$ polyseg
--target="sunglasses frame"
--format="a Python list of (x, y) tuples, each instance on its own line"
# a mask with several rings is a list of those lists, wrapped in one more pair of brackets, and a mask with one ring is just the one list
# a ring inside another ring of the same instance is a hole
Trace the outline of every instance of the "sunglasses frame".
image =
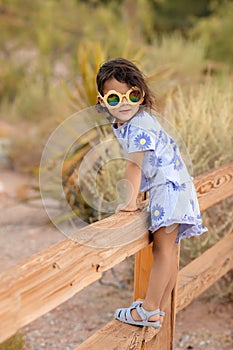
[[(122, 93), (115, 91), (117, 90), (112, 90), (108, 91), (103, 97), (99, 92), (99, 97), (102, 99), (106, 106), (110, 109), (116, 108), (121, 104), (124, 97), (126, 98), (128, 104), (133, 105), (141, 104), (143, 102), (145, 94), (143, 90), (143, 92), (137, 87), (132, 87), (124, 94), (120, 94)], [(130, 101), (130, 99), (129, 97), (131, 92), (136, 90), (136, 91), (140, 91), (141, 94), (142, 92), (142, 96), (139, 101), (135, 102)], [(118, 96), (119, 98), (119, 102), (115, 105), (113, 106), (108, 103), (108, 97), (113, 94), (114, 94)]]

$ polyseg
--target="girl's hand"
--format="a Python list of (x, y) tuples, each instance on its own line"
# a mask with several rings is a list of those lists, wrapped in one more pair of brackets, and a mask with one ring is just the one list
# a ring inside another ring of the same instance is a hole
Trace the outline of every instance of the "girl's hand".
[(124, 203), (122, 203), (118, 205), (115, 211), (116, 213), (120, 211), (127, 212), (132, 212), (140, 210), (136, 205), (134, 206), (131, 205), (131, 206)]

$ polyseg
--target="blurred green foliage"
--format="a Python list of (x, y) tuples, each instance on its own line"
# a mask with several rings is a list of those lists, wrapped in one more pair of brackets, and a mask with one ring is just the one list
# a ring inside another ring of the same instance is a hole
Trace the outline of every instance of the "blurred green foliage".
[(194, 19), (198, 19), (202, 17), (208, 17), (211, 13), (211, 6), (212, 0), (198, 0), (194, 1), (180, 0), (172, 1), (174, 0), (152, 0), (156, 21), (155, 22), (155, 28), (160, 31), (164, 31), (179, 30), (185, 31), (192, 27), (194, 22)]
[[(0, 0), (0, 19), (1, 23), (0, 40), (0, 117), (14, 124), (23, 121), (32, 124), (39, 123), (40, 128), (26, 133), (31, 142), (24, 142), (25, 135), (18, 135), (11, 153), (12, 161), (25, 167), (31, 157), (33, 163), (39, 159), (41, 147), (33, 147), (33, 151), (38, 150), (37, 156), (30, 156), (30, 144), (44, 143), (51, 129), (73, 111), (96, 103), (95, 73), (103, 61), (121, 55), (132, 60), (147, 74), (149, 84), (158, 97), (158, 107), (162, 112), (166, 107), (168, 95), (171, 99), (181, 84), (184, 99), (189, 98), (184, 90), (194, 84), (199, 84), (203, 74), (208, 70), (217, 74), (232, 67), (232, 45), (230, 45), (232, 26), (231, 16), (232, 2), (225, 0), (189, 0), (122, 0), (118, 2), (110, 0), (91, 0), (87, 1), (75, 0), (49, 0), (45, 1), (37, 0)], [(207, 63), (206, 58), (220, 61), (220, 66)]]
[[(194, 165), (194, 175), (232, 160), (232, 136), (228, 130), (232, 130), (232, 91), (231, 74), (233, 63), (232, 39), (233, 35), (233, 23), (232, 19), (233, 5), (230, 0), (95, 0), (0, 0), (0, 118), (11, 123), (23, 123), (23, 131), (12, 138), (12, 147), (10, 155), (13, 166), (25, 169), (37, 169), (43, 147), (52, 129), (73, 111), (95, 104), (96, 98), (95, 75), (99, 65), (108, 59), (118, 56), (122, 56), (134, 61), (145, 74), (151, 87), (158, 97), (158, 107), (179, 131), (187, 146)], [(184, 241), (186, 256), (181, 257), (183, 262), (192, 259), (223, 235), (229, 232), (229, 217), (225, 218), (231, 206), (223, 204), (217, 208), (218, 217), (224, 217), (221, 227), (212, 219), (217, 217), (215, 208), (203, 215), (212, 235), (197, 241), (188, 240)], [(71, 205), (84, 212), (88, 219), (96, 220), (101, 218), (98, 212), (93, 213), (82, 200), (75, 185), (75, 168), (82, 157), (76, 153), (66, 164), (68, 172), (64, 179), (67, 197)], [(115, 171), (111, 163), (111, 168), (104, 168), (98, 182), (105, 186), (106, 195), (111, 194), (111, 188), (106, 185), (109, 181), (103, 181), (102, 174), (111, 180), (111, 173)]]
[(233, 9), (233, 2), (226, 1), (220, 6), (213, 7), (215, 10), (213, 14), (207, 18), (201, 19), (193, 29), (191, 33), (195, 37), (199, 37), (203, 39), (203, 41), (207, 48), (206, 53), (207, 58), (230, 65), (232, 68), (233, 62), (233, 47), (232, 43), (233, 33), (233, 23), (232, 19)]
[(4, 342), (0, 344), (0, 350), (25, 350), (25, 343), (23, 337), (24, 336), (20, 333), (17, 333), (17, 334), (13, 336)]
[[(77, 48), (88, 42), (99, 44), (106, 54), (105, 59), (121, 55), (135, 58), (137, 52), (139, 54), (163, 40), (164, 33), (172, 33), (176, 30), (180, 32), (182, 36), (189, 39), (191, 47), (193, 37), (201, 38), (206, 48), (205, 57), (227, 63), (231, 67), (233, 62), (231, 41), (233, 28), (231, 17), (232, 9), (232, 2), (224, 0), (176, 0), (122, 0), (117, 2), (110, 0), (91, 0), (87, 1), (75, 0), (49, 0), (45, 1), (37, 0), (32, 1), (28, 0), (0, 0), (0, 20), (1, 24), (0, 39), (0, 101), (5, 100), (13, 101), (20, 90), (25, 79), (31, 84), (35, 79), (40, 80), (42, 92), (47, 97), (50, 93), (51, 81), (65, 75), (57, 72), (56, 67), (62, 64), (69, 72), (69, 77), (82, 72), (82, 63), (77, 67), (76, 62)], [(143, 59), (149, 61), (155, 66), (164, 61), (159, 56), (156, 63), (144, 54)], [(167, 47), (167, 60), (172, 60), (170, 53), (170, 47)], [(183, 60), (183, 53), (179, 52), (181, 63)], [(131, 55), (127, 55), (128, 48), (130, 48)]]
[[(91, 0), (87, 1), (75, 0), (49, 0), (45, 1), (37, 0), (32, 1), (28, 0), (1, 0), (0, 5), (1, 34), (0, 32), (1, 51), (8, 52), (13, 49), (32, 45), (38, 49), (41, 54), (46, 56), (52, 61), (63, 53), (75, 54), (78, 43), (85, 38), (91, 41), (101, 41), (114, 51), (114, 47), (118, 47), (128, 40), (133, 40), (135, 45), (137, 40), (141, 40), (139, 44), (148, 42), (159, 33), (178, 30), (187, 35), (190, 28), (195, 28), (201, 19), (212, 22), (213, 17), (221, 20), (223, 15), (230, 16), (231, 1), (221, 0), (175, 0), (122, 0), (117, 2), (110, 0)], [(228, 26), (232, 28), (228, 22)]]

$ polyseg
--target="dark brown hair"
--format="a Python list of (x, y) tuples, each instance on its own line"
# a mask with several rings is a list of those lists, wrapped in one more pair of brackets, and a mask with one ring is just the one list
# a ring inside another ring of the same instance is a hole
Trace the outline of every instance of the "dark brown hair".
[(126, 83), (130, 87), (134, 87), (134, 86), (138, 87), (141, 91), (145, 93), (144, 101), (143, 101), (142, 105), (149, 108), (153, 108), (155, 105), (155, 98), (152, 92), (147, 85), (143, 73), (137, 68), (135, 64), (128, 60), (123, 58), (118, 58), (107, 61), (99, 68), (96, 79), (97, 87), (99, 93), (103, 96), (103, 88), (106, 81), (114, 77), (118, 82)]

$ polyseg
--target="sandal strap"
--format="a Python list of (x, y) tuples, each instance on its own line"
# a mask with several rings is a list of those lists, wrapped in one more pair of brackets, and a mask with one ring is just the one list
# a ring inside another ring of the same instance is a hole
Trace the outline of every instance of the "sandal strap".
[(151, 311), (146, 311), (141, 305), (137, 305), (136, 308), (137, 311), (142, 320), (147, 321), (148, 321), (150, 317), (155, 315), (160, 314), (160, 309), (158, 309)]
[[(144, 301), (138, 300), (136, 301), (135, 301), (131, 304), (131, 308), (132, 307), (136, 308), (138, 305), (141, 306), (143, 302)], [(160, 310), (160, 313), (159, 313), (161, 317), (164, 317), (166, 314), (164, 311)], [(156, 313), (157, 315), (157, 312)]]

